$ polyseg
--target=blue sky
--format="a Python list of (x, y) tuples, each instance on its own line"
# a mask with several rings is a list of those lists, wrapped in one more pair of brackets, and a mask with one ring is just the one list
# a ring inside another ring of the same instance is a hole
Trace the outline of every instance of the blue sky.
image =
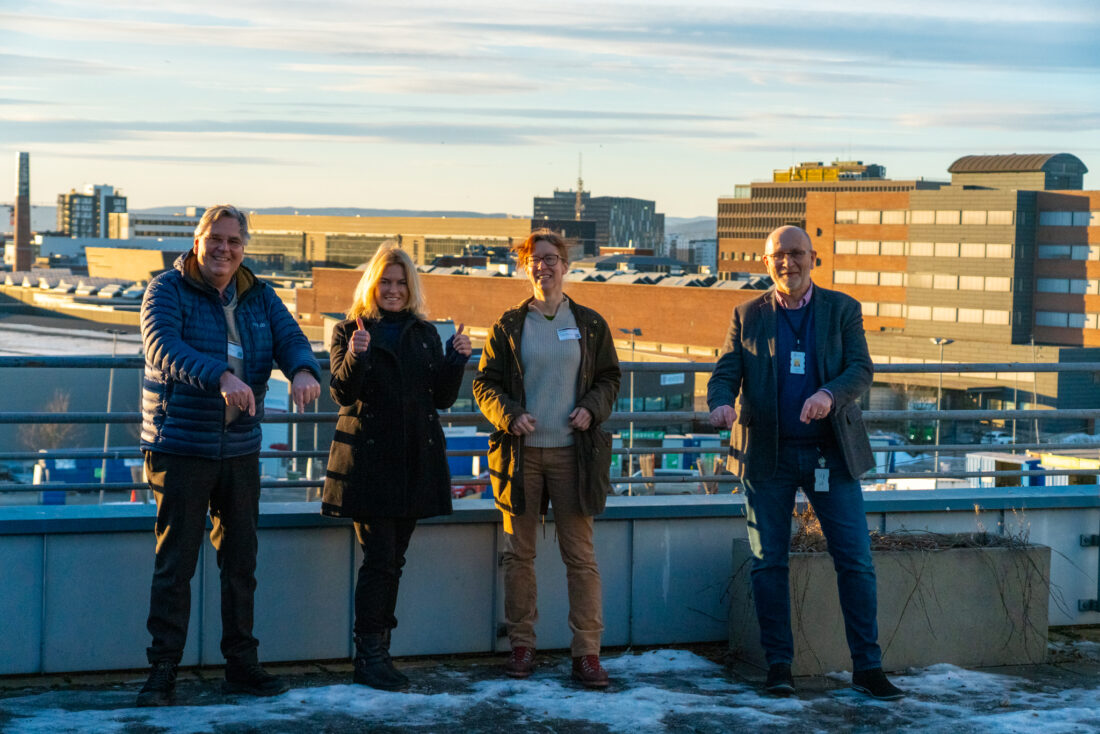
[(969, 153), (1072, 152), (1096, 171), (1100, 166), (1100, 4), (1093, 0), (822, 1), (786, 0), (698, 2), (607, 1), (542, 3), (425, 0), (189, 1), (0, 0), (0, 182), (0, 200), (11, 199), (16, 150), (32, 153), (32, 199), (40, 204), (86, 182), (114, 184), (130, 197), (130, 207), (229, 201), (251, 207), (285, 205), (478, 210), (530, 215), (531, 197), (574, 186), (581, 153), (587, 190), (653, 199), (668, 216), (715, 215), (716, 197), (797, 161), (851, 158), (884, 164), (892, 178), (944, 178), (950, 161)]

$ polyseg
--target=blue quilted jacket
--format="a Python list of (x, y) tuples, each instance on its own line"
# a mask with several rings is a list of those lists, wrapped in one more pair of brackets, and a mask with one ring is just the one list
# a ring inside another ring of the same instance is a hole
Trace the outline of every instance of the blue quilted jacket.
[(260, 451), (264, 396), (274, 361), (288, 378), (304, 368), (320, 379), (320, 369), (305, 335), (272, 288), (241, 266), (236, 275), (238, 302), (235, 313), (244, 353), (245, 375), (237, 375), (255, 391), (256, 416), (242, 415), (225, 426), (225, 402), (219, 390), (219, 378), (228, 369), (226, 321), (218, 292), (202, 280), (192, 251), (178, 257), (173, 268), (152, 279), (146, 291), (141, 310), (141, 328), (146, 363), (143, 383), (141, 449), (214, 459), (240, 456)]

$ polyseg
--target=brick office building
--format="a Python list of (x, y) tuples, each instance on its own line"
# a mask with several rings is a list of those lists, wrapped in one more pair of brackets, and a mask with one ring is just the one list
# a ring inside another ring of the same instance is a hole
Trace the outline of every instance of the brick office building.
[[(937, 189), (896, 192), (810, 192), (807, 197), (806, 224), (821, 262), (815, 281), (845, 291), (862, 302), (870, 348), (877, 362), (938, 361), (941, 352), (936, 339), (953, 341), (944, 348), (944, 362), (1100, 361), (1100, 191), (1027, 189), (1027, 186), (1082, 185), (1085, 165), (1073, 155), (1054, 155), (966, 156), (951, 165), (952, 183)], [(1004, 374), (986, 376), (944, 376), (944, 387), (963, 389), (980, 404), (992, 406), (1100, 407), (1100, 386), (1095, 376), (1086, 373)], [(933, 384), (936, 377), (905, 377), (905, 384)]]

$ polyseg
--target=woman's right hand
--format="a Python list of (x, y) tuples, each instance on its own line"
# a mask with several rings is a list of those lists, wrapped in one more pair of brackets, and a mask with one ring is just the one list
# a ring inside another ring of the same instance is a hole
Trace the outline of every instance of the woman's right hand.
[(513, 420), (509, 429), (512, 434), (519, 436), (523, 436), (528, 435), (534, 432), (536, 423), (535, 417), (528, 413), (524, 413)]
[(349, 341), (349, 347), (352, 352), (358, 355), (367, 351), (370, 343), (370, 333), (365, 329), (361, 317), (356, 317), (357, 330), (353, 332)]

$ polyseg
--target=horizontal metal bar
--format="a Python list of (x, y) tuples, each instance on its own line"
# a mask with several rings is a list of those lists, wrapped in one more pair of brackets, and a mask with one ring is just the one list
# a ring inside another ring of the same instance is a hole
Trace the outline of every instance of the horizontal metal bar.
[[(916, 420), (928, 422), (939, 420), (1048, 420), (1071, 419), (1079, 420), (1100, 418), (1100, 409), (1069, 409), (1043, 410), (1029, 409), (1025, 410), (888, 410), (866, 411), (862, 414), (867, 421)], [(0, 412), (0, 424), (41, 424), (70, 423), (74, 424), (141, 423), (141, 414), (134, 412), (75, 412), (65, 413), (43, 412)], [(708, 423), (710, 413), (703, 411), (652, 411), (648, 412), (614, 412), (603, 425), (621, 428), (628, 423), (643, 424)], [(332, 423), (337, 421), (339, 413), (265, 413), (264, 422), (275, 424), (293, 424)], [(439, 414), (441, 423), (456, 425), (490, 425), (480, 412), (445, 412)]]
[(866, 474), (861, 477), (862, 481), (897, 479), (930, 478), (956, 478), (1009, 477), (1076, 476), (1095, 477), (1100, 475), (1100, 469), (1085, 469), (1052, 468), (1040, 470), (1013, 470), (975, 471), (907, 472)]
[[(945, 373), (949, 374), (983, 372), (1089, 372), (1100, 371), (1100, 362), (1018, 362), (972, 363), (945, 362), (941, 365), (938, 361), (917, 363), (875, 363), (875, 373), (905, 374)], [(0, 368), (87, 368), (108, 369), (112, 367), (124, 369), (142, 369), (145, 365), (144, 356), (48, 356), (22, 355), (18, 356), (0, 356)], [(645, 373), (673, 373), (678, 372), (701, 373), (713, 371), (716, 362), (640, 362), (620, 362), (621, 369), (626, 372)], [(329, 369), (328, 353), (319, 352), (315, 355), (323, 371)], [(466, 371), (476, 371), (477, 362), (467, 362)]]

